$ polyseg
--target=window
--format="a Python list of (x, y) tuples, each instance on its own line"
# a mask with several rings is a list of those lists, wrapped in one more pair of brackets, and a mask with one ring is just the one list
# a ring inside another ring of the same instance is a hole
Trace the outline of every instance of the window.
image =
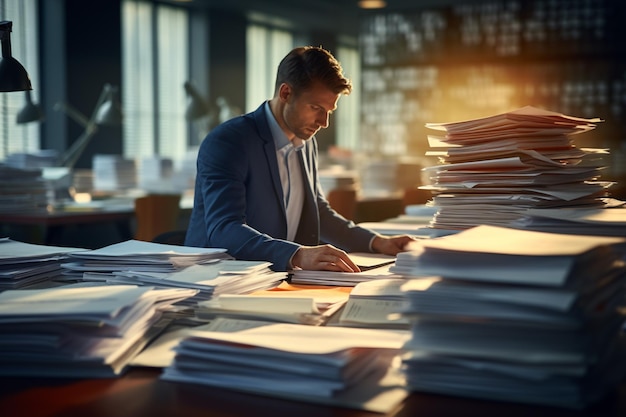
[(247, 29), (246, 51), (247, 57), (246, 80), (246, 112), (253, 111), (264, 101), (273, 97), (277, 66), (280, 61), (293, 47), (293, 36), (290, 32), (257, 24), (250, 24)]
[[(38, 34), (37, 19), (37, 0), (0, 0), (0, 19), (13, 22), (11, 37), (12, 56), (18, 60), (26, 69), (29, 74), (33, 88), (30, 92), (33, 102), (39, 103), (40, 86), (38, 72)], [(25, 104), (25, 92), (5, 92), (0, 94), (0, 160), (5, 158), (11, 153), (31, 153), (40, 150), (40, 127), (38, 123), (16, 124), (16, 115)]]
[[(280, 61), (294, 46), (294, 36), (288, 31), (255, 23), (249, 25), (247, 29), (247, 43), (246, 96), (246, 111), (254, 111), (259, 104), (273, 96), (276, 70)], [(356, 47), (340, 46), (337, 51), (337, 58), (342, 65), (345, 75), (353, 81), (353, 91), (349, 96), (341, 96), (336, 114), (337, 138), (337, 145), (347, 149), (356, 150), (359, 138), (360, 64), (360, 57)]]
[(344, 75), (352, 81), (353, 89), (350, 95), (341, 97), (338, 106), (336, 113), (337, 137), (337, 146), (354, 151), (358, 151), (359, 136), (360, 100), (360, 57), (357, 49), (345, 46), (339, 46), (337, 52), (337, 58), (341, 64), (344, 72)]
[(171, 159), (176, 162), (184, 158), (188, 145), (188, 127), (184, 116), (186, 101), (183, 85), (189, 74), (188, 52), (189, 40), (189, 29), (188, 12), (184, 9), (134, 0), (124, 0), (122, 14), (123, 44), (122, 48), (123, 60), (123, 106), (125, 117), (123, 130), (124, 144), (124, 158), (140, 160), (146, 157), (157, 156)]

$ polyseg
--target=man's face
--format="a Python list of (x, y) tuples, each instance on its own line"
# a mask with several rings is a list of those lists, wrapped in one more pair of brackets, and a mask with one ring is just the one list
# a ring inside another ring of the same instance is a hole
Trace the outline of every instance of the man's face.
[(337, 104), (340, 94), (336, 94), (319, 83), (315, 83), (311, 88), (296, 94), (290, 86), (285, 83), (281, 88), (281, 96), (285, 101), (285, 105), (283, 111), (283, 118), (286, 128), (297, 137), (303, 140), (309, 139), (313, 136), (322, 128), (328, 127), (329, 123), (329, 118), (333, 111), (337, 108)]

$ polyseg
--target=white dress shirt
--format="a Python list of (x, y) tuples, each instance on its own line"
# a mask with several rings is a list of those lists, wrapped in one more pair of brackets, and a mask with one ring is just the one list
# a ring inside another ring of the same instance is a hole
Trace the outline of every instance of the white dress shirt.
[(287, 137), (280, 127), (271, 110), (268, 102), (266, 102), (265, 107), (266, 116), (274, 141), (276, 149), (279, 172), (284, 196), (284, 202), (287, 218), (287, 240), (294, 241), (300, 220), (304, 199), (304, 183), (300, 160), (304, 161), (301, 155), (301, 151), (304, 145), (303, 139), (295, 137), (291, 142)]

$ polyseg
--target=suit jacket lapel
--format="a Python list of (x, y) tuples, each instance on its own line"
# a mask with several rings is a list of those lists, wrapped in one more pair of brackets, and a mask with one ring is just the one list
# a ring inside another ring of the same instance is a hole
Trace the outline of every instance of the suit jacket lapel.
[(264, 144), (263, 149), (264, 149), (265, 157), (268, 163), (272, 183), (276, 197), (281, 202), (280, 207), (282, 207), (282, 213), (286, 228), (286, 211), (283, 203), (284, 197), (279, 172), (275, 144), (266, 117), (264, 108), (265, 104), (261, 104), (254, 113), (254, 118), (260, 138), (263, 140)]
[[(303, 184), (305, 188), (302, 213), (297, 233), (295, 238), (296, 242), (306, 245), (315, 245), (319, 244), (319, 216), (317, 212), (317, 206), (315, 190), (316, 186), (314, 171), (311, 166), (313, 162), (311, 152), (311, 147), (308, 142), (302, 151), (297, 153), (303, 177)], [(306, 163), (303, 162), (306, 157)]]

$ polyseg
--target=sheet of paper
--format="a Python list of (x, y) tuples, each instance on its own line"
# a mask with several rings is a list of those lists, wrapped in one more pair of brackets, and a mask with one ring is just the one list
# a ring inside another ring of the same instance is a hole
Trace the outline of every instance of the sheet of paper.
[(224, 310), (229, 310), (253, 312), (264, 312), (300, 314), (319, 314), (314, 298), (308, 297), (285, 297), (259, 296), (231, 294), (222, 294), (214, 299), (202, 304), (206, 306), (214, 305)]
[(457, 234), (438, 239), (434, 239), (419, 241), (424, 248), (430, 248), (471, 253), (481, 252), (485, 253), (530, 256), (573, 256), (582, 254), (600, 245), (612, 245), (626, 242), (626, 238), (573, 235), (565, 235), (522, 230), (485, 225), (480, 225)]
[(11, 260), (36, 258), (57, 256), (58, 255), (65, 255), (82, 251), (86, 251), (88, 249), (81, 248), (63, 247), (43, 245), (33, 244), (12, 240), (9, 238), (0, 238), (0, 260), (8, 261)]
[(357, 347), (368, 348), (379, 348), (400, 349), (409, 336), (408, 332), (374, 329), (340, 328), (305, 326), (294, 324), (286, 324), (279, 323), (250, 329), (234, 333), (226, 333), (192, 330), (188, 336), (192, 337), (205, 338), (227, 342), (238, 343), (267, 348), (305, 354), (324, 354)]
[(175, 354), (175, 348), (183, 338), (187, 336), (192, 329), (223, 332), (234, 332), (249, 328), (270, 324), (270, 322), (251, 320), (228, 319), (224, 318), (218, 318), (206, 324), (193, 327), (184, 327), (165, 332), (151, 343), (130, 362), (130, 365), (135, 366), (158, 367), (163, 368), (169, 366), (173, 361)]

